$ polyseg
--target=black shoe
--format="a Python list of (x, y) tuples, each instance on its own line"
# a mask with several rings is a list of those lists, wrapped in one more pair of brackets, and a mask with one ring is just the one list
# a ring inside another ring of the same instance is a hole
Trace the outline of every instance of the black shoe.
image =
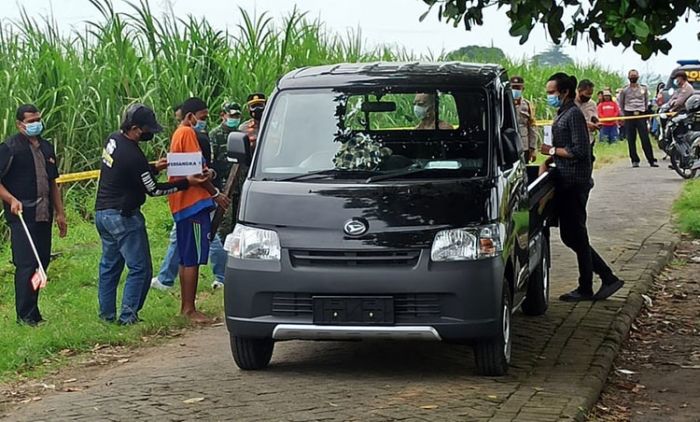
[(639, 168), (640, 166), (641, 165), (637, 162), (633, 162), (635, 163), (632, 163), (632, 167), (635, 168)]
[(654, 168), (655, 167), (659, 167), (659, 166), (656, 161), (652, 162), (649, 163), (650, 167)]
[(603, 284), (596, 294), (594, 296), (594, 300), (604, 300), (616, 293), (619, 289), (623, 287), (624, 283), (621, 279), (617, 279), (611, 283)]
[(559, 299), (566, 302), (570, 302), (591, 301), (595, 299), (593, 293), (581, 293), (578, 288), (568, 293), (561, 295)]

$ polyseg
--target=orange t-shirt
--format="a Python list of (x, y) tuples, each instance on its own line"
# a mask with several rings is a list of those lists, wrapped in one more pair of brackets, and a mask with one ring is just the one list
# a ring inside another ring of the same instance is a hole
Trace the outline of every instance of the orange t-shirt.
[[(190, 186), (188, 189), (171, 194), (168, 198), (171, 211), (176, 222), (189, 218), (203, 211), (208, 211), (214, 208), (214, 203), (212, 198), (208, 191), (201, 186)], [(193, 128), (186, 126), (179, 126), (172, 135), (170, 149), (170, 153), (185, 153), (202, 152), (195, 132)], [(172, 182), (182, 179), (182, 177), (169, 177), (169, 181)]]

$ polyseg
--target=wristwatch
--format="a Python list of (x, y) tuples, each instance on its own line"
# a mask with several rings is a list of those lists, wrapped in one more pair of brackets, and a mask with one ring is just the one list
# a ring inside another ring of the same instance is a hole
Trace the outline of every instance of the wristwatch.
[(556, 153), (556, 147), (551, 147), (548, 153), (550, 156), (554, 156)]

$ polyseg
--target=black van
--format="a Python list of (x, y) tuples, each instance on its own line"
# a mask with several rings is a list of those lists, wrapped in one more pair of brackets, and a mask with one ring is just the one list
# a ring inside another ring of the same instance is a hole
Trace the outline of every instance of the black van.
[(520, 307), (528, 315), (540, 315), (547, 309), (549, 289), (549, 239), (546, 222), (554, 189), (548, 171), (538, 177), (538, 167), (527, 168), (516, 124), (512, 98), (505, 70), (499, 66), (458, 63), (371, 63), (311, 67), (290, 72), (279, 81), (266, 110), (254, 160), (244, 133), (232, 133), (229, 138), (229, 157), (250, 167), (238, 209), (238, 223), (225, 242), (229, 255), (225, 286), (226, 320), (235, 361), (241, 369), (259, 369), (269, 365), (275, 341), (382, 339), (433, 340), (474, 344), (478, 373), (499, 376), (507, 371), (511, 353), (511, 314)]

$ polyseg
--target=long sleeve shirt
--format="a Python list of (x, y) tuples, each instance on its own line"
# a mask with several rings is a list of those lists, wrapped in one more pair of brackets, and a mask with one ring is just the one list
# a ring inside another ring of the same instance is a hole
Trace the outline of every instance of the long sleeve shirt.
[(583, 114), (573, 101), (569, 101), (560, 107), (552, 125), (553, 147), (566, 149), (574, 157), (568, 158), (554, 156), (554, 162), (557, 167), (556, 179), (558, 187), (563, 188), (579, 187), (588, 188), (592, 187), (592, 152), (586, 122)]
[(117, 209), (125, 216), (130, 216), (145, 202), (146, 196), (159, 196), (168, 195), (186, 189), (189, 185), (185, 179), (172, 183), (158, 183), (153, 176), (156, 172), (154, 166), (150, 165), (136, 142), (129, 139), (120, 132), (115, 132), (106, 140), (102, 155), (101, 169), (95, 210)]

